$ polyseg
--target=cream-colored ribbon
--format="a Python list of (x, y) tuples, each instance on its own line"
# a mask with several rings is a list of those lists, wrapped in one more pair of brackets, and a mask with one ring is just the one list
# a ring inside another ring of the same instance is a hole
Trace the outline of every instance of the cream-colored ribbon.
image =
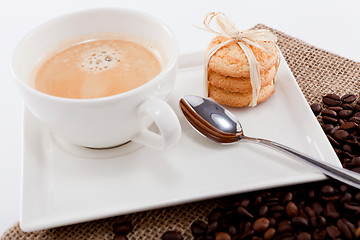
[[(272, 42), (276, 43), (277, 39), (276, 36), (269, 31), (264, 29), (258, 30), (251, 30), (241, 31), (237, 30), (235, 26), (226, 15), (220, 12), (217, 13), (213, 12), (207, 14), (205, 18), (203, 23), (205, 27), (200, 29), (225, 37), (230, 39), (219, 44), (210, 49), (205, 57), (205, 79), (204, 83), (206, 91), (206, 94), (208, 94), (208, 73), (208, 65), (211, 57), (222, 47), (227, 45), (232, 42), (237, 42), (240, 47), (244, 52), (247, 58), (249, 63), (250, 73), (250, 77), (252, 89), (252, 99), (249, 105), (250, 107), (256, 106), (258, 97), (260, 91), (261, 85), (259, 65), (250, 47), (251, 45), (272, 54), (275, 54), (267, 48), (268, 43)], [(216, 28), (217, 26), (218, 31), (217, 31), (211, 27), (211, 23), (215, 18)]]

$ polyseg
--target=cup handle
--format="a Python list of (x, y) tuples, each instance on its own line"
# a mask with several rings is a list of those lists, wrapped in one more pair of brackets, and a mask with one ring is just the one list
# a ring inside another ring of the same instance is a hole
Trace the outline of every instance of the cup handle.
[(152, 98), (143, 102), (138, 109), (138, 113), (140, 117), (144, 117), (149, 116), (154, 122), (159, 130), (160, 134), (153, 132), (146, 128), (136, 135), (132, 140), (133, 141), (140, 144), (157, 150), (161, 150), (169, 148), (177, 143), (181, 136), (181, 128), (180, 123), (175, 113), (169, 105), (164, 101), (157, 98)]

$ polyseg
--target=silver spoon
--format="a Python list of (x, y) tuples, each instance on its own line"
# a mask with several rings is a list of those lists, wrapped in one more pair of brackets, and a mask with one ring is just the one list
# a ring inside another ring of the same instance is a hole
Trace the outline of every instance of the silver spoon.
[(315, 159), (289, 147), (283, 145), (269, 140), (258, 138), (249, 137), (244, 135), (242, 126), (233, 114), (218, 104), (205, 98), (197, 96), (188, 95), (180, 98), (180, 106), (183, 113), (189, 124), (203, 136), (221, 144), (232, 144), (241, 140), (244, 141), (258, 143), (287, 154), (311, 166), (316, 168), (329, 177), (333, 178), (352, 186), (360, 189), (360, 174), (346, 169), (330, 165), (320, 160)]

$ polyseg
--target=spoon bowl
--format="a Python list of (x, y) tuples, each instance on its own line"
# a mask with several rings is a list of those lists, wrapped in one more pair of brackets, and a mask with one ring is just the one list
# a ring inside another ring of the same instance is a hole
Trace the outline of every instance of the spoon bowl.
[(250, 137), (244, 135), (243, 127), (238, 119), (229, 111), (220, 105), (208, 99), (199, 96), (187, 95), (181, 98), (179, 102), (180, 107), (188, 123), (198, 132), (205, 137), (215, 142), (222, 144), (233, 144), (239, 141), (243, 141), (257, 143), (271, 148), (289, 155), (302, 162), (316, 168), (329, 177), (336, 179), (359, 189), (360, 189), (360, 174), (346, 169), (330, 165), (318, 159), (316, 159), (289, 147), (266, 139)]
[[(214, 105), (210, 100), (206, 99), (200, 99), (196, 96), (187, 96), (180, 99), (180, 106), (183, 113), (190, 125), (202, 135), (207, 138), (221, 144), (231, 144), (235, 143), (241, 139), (242, 135), (242, 126), (231, 113), (219, 105)], [(194, 114), (194, 112), (201, 111), (201, 118), (199, 114)]]

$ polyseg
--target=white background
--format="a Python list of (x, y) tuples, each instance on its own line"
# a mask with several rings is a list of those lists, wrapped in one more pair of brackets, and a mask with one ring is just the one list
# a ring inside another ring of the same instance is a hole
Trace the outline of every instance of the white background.
[(213, 36), (194, 27), (194, 25), (201, 25), (205, 13), (213, 11), (222, 11), (228, 15), (240, 30), (245, 30), (257, 24), (262, 23), (305, 41), (315, 46), (351, 59), (360, 62), (360, 6), (356, 0), (350, 1), (309, 1), (269, 0), (263, 1), (249, 0), (245, 1), (241, 0), (184, 0), (180, 1), (170, 0), (112, 0), (63, 0), (59, 1), (31, 0), (0, 0), (0, 103), (0, 154), (0, 235), (19, 220), (21, 165), (21, 140), (22, 128), (21, 123), (22, 113), (21, 108), (22, 102), (11, 75), (10, 66), (10, 60), (12, 52), (17, 42), (31, 29), (45, 21), (62, 14), (79, 10), (101, 7), (117, 7), (137, 9), (151, 14), (165, 21), (177, 36), (181, 52), (204, 50)]

